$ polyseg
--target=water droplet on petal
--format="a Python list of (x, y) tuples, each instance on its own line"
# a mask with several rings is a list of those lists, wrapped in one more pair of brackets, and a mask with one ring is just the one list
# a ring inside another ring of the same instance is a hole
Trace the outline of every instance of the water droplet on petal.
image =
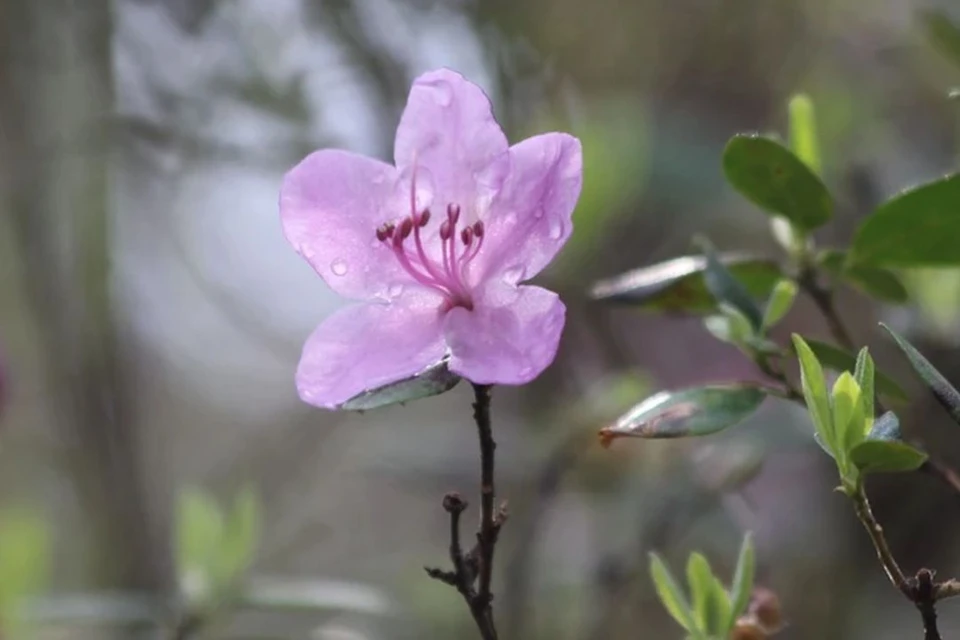
[(564, 228), (563, 223), (557, 220), (552, 220), (549, 225), (548, 231), (548, 235), (551, 240), (559, 240), (563, 234)]
[(510, 284), (515, 284), (520, 281), (524, 273), (524, 268), (519, 265), (515, 265), (506, 269), (503, 274), (503, 280)]
[(346, 261), (341, 258), (338, 258), (331, 263), (330, 268), (333, 274), (339, 276), (343, 276), (347, 274), (348, 268)]
[(400, 296), (403, 292), (404, 288), (402, 284), (392, 284), (388, 289), (388, 296), (391, 298), (396, 298)]
[(452, 104), (453, 92), (451, 86), (445, 82), (440, 82), (433, 85), (435, 99), (438, 105), (442, 107), (448, 107)]

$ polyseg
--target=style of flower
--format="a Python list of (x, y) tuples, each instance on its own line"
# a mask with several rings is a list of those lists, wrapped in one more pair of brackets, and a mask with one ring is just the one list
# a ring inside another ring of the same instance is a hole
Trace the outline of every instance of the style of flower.
[(484, 92), (457, 73), (443, 68), (415, 79), (396, 133), (393, 165), (345, 151), (324, 148), (309, 155), (285, 175), (280, 196), (280, 214), (285, 237), (336, 293), (363, 302), (337, 311), (317, 328), (305, 344), (295, 380), (302, 400), (321, 407), (336, 408), (364, 391), (413, 377), (445, 358), (451, 371), (477, 384), (523, 384), (535, 378), (554, 360), (565, 318), (565, 307), (554, 292), (522, 283), (545, 269), (572, 232), (571, 216), (582, 186), (582, 155), (579, 140), (564, 133), (543, 133), (510, 147)]

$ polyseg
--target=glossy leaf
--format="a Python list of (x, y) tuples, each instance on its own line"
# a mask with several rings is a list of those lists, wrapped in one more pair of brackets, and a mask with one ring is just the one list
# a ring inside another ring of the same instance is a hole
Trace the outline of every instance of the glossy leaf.
[(920, 467), (927, 459), (927, 455), (903, 442), (884, 440), (866, 440), (855, 447), (850, 453), (850, 458), (854, 465), (863, 473), (896, 472), (913, 471)]
[(898, 276), (890, 270), (877, 267), (851, 266), (846, 264), (846, 252), (830, 249), (822, 252), (818, 257), (819, 264), (828, 272), (842, 282), (854, 287), (865, 294), (875, 299), (892, 304), (905, 304), (909, 299), (909, 294), (907, 288)]
[(901, 267), (944, 266), (960, 265), (960, 243), (955, 241), (960, 235), (960, 174), (948, 177), (910, 189), (884, 203), (862, 223), (855, 235), (851, 250), (851, 265)]
[(858, 354), (854, 371), (854, 378), (861, 391), (861, 397), (862, 409), (865, 422), (865, 428), (868, 429), (872, 425), (875, 412), (875, 386), (874, 382), (875, 376), (875, 364), (866, 346)]
[(446, 359), (436, 363), (413, 377), (366, 391), (344, 403), (342, 408), (348, 410), (364, 411), (396, 404), (400, 404), (413, 400), (441, 394), (450, 390), (458, 384), (461, 378), (448, 370)]
[(708, 290), (720, 305), (724, 303), (735, 309), (747, 319), (754, 331), (758, 331), (761, 326), (763, 317), (761, 311), (745, 286), (736, 279), (722, 263), (715, 251), (706, 239), (702, 238), (698, 240), (706, 259), (706, 269), (704, 273), (704, 282)]
[(814, 104), (807, 94), (797, 94), (790, 100), (789, 107), (790, 137), (790, 146), (795, 155), (802, 161), (816, 174), (821, 174), (821, 163)]
[(921, 13), (921, 18), (928, 37), (936, 48), (956, 65), (960, 66), (960, 25), (952, 21), (944, 12), (930, 10)]
[(953, 420), (960, 425), (960, 394), (932, 364), (915, 348), (905, 339), (886, 325), (881, 323), (882, 327), (891, 335), (899, 347), (907, 357), (914, 369), (918, 374), (939, 403), (949, 412)]
[(754, 135), (738, 135), (730, 140), (723, 154), (723, 167), (726, 178), (742, 195), (766, 212), (783, 216), (799, 229), (809, 231), (823, 225), (832, 218), (833, 204), (830, 194), (817, 176), (793, 153), (774, 140)]
[(832, 407), (834, 428), (837, 434), (837, 442), (843, 444), (843, 448), (846, 453), (865, 439), (866, 433), (864, 426), (863, 404), (861, 398), (861, 390), (854, 377), (848, 372), (843, 372), (837, 380), (834, 386)]
[(719, 340), (741, 347), (749, 343), (755, 335), (751, 323), (739, 310), (726, 304), (721, 304), (720, 314), (706, 317), (703, 322), (707, 330)]
[(736, 618), (745, 613), (753, 590), (755, 567), (755, 555), (752, 537), (751, 533), (747, 532), (743, 540), (738, 558), (731, 588), (731, 608), (728, 628), (732, 628)]
[[(805, 341), (822, 365), (822, 366), (835, 372), (851, 371), (855, 370), (857, 356), (839, 347), (810, 338), (804, 337)], [(895, 399), (903, 401), (908, 399), (907, 394), (897, 382), (886, 374), (880, 371), (875, 371), (875, 389), (877, 393)]]
[(763, 316), (762, 327), (765, 330), (773, 327), (787, 314), (792, 307), (798, 291), (797, 283), (789, 279), (782, 279), (777, 283), (772, 292)]
[[(695, 313), (711, 313), (717, 309), (716, 301), (707, 288), (704, 278), (707, 262), (705, 256), (685, 256), (627, 272), (621, 275), (597, 282), (591, 289), (591, 296), (597, 300), (625, 304), (656, 311)], [(738, 281), (755, 297), (767, 297), (781, 276), (781, 270), (775, 261), (741, 253), (720, 254), (719, 260)]]
[(794, 334), (792, 340), (799, 360), (801, 375), (801, 381), (805, 402), (814, 424), (815, 430), (829, 450), (835, 457), (838, 450), (833, 424), (831, 407), (825, 379), (821, 365), (815, 354), (801, 336)]
[(652, 396), (623, 415), (613, 424), (600, 431), (601, 442), (607, 447), (612, 440), (622, 437), (632, 437), (656, 439), (707, 435), (734, 426), (752, 414), (766, 398), (766, 392), (760, 386), (747, 383), (730, 384), (699, 387), (676, 391), (665, 391)]
[(679, 584), (657, 554), (650, 553), (650, 567), (652, 579), (659, 598), (664, 606), (673, 618), (687, 631), (694, 631), (698, 628), (691, 607)]
[(902, 437), (899, 420), (895, 413), (888, 411), (875, 420), (867, 436), (867, 440), (901, 441)]

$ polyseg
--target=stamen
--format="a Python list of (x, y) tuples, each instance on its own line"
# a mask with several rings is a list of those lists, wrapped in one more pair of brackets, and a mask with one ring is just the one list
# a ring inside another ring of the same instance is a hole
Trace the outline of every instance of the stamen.
[(461, 232), (461, 239), (463, 243), (466, 247), (470, 247), (473, 237), (473, 231), (472, 227), (466, 227)]
[(420, 214), (418, 221), (418, 225), (421, 227), (425, 227), (428, 223), (431, 217), (431, 213), (429, 209), (424, 209)]
[(447, 211), (447, 216), (450, 221), (452, 225), (456, 225), (459, 219), (460, 214), (461, 210), (459, 205), (452, 204), (448, 204)]
[(409, 217), (403, 219), (398, 227), (394, 242), (399, 246), (400, 243), (410, 235), (413, 230), (413, 222)]

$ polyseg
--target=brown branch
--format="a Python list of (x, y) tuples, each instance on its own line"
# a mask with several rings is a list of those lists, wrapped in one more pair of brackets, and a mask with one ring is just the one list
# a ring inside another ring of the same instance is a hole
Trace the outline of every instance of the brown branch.
[(868, 533), (872, 541), (878, 557), (891, 583), (909, 598), (912, 599), (908, 582), (888, 546), (882, 528), (875, 518), (866, 495), (861, 486), (851, 497), (856, 514)]
[(489, 385), (474, 384), (475, 401), (473, 405), (474, 417), (478, 430), (481, 458), (481, 516), (476, 545), (464, 555), (460, 540), (460, 517), (468, 504), (456, 493), (447, 494), (443, 501), (443, 507), (450, 515), (450, 541), (449, 552), (454, 571), (446, 571), (434, 568), (425, 568), (428, 576), (456, 588), (463, 597), (469, 608), (483, 640), (497, 640), (498, 636), (494, 622), (492, 606), (493, 597), (491, 588), (494, 553), (500, 529), (506, 518), (505, 507), (495, 508), (495, 484), (494, 480), (496, 444), (492, 436), (490, 413), (491, 389)]
[(928, 569), (922, 569), (917, 573), (912, 590), (913, 600), (921, 615), (924, 628), (924, 640), (941, 640), (937, 624), (937, 615), (935, 605), (937, 598), (937, 586), (933, 581), (933, 572)]

